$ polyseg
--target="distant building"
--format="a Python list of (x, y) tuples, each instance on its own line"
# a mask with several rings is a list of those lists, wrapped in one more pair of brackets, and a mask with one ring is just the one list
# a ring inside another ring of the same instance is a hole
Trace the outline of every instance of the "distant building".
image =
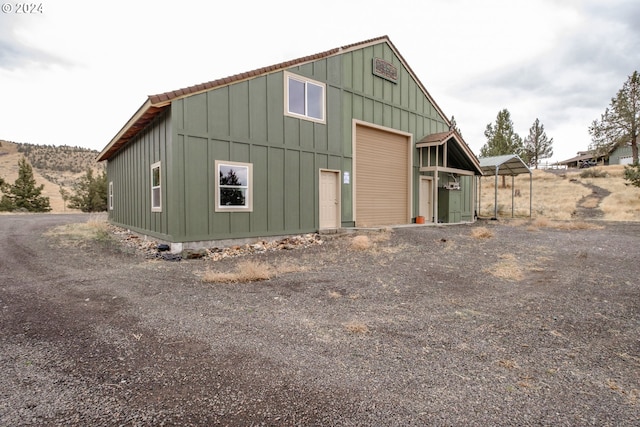
[(609, 165), (609, 160), (606, 155), (596, 155), (594, 151), (579, 151), (576, 156), (569, 159), (562, 161), (560, 161), (556, 164), (565, 166), (568, 168), (579, 168), (585, 165), (591, 166), (596, 165)]
[(630, 143), (618, 147), (613, 151), (611, 153), (609, 157), (609, 164), (633, 164), (632, 152), (632, 148)]

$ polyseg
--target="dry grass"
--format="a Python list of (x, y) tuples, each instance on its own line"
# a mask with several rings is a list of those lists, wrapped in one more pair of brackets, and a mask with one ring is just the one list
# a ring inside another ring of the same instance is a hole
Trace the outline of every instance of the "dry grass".
[(365, 323), (358, 321), (352, 321), (345, 324), (344, 325), (345, 329), (349, 332), (355, 334), (365, 334), (370, 332), (369, 328), (368, 327)]
[(350, 248), (354, 250), (362, 251), (370, 249), (373, 245), (372, 241), (371, 240), (368, 236), (364, 235), (360, 235), (353, 237), (351, 240)]
[(604, 213), (604, 218), (611, 221), (640, 221), (640, 188), (631, 185), (623, 179), (624, 167), (620, 165), (615, 166), (610, 166), (608, 171), (610, 176), (608, 179), (591, 180), (593, 183), (611, 192), (611, 194), (602, 201), (600, 208)]
[(494, 235), (493, 231), (492, 231), (485, 227), (477, 227), (473, 229), (471, 233), (472, 237), (479, 239), (487, 239), (493, 237)]
[(111, 236), (106, 219), (98, 215), (92, 215), (86, 223), (76, 223), (59, 226), (48, 230), (45, 234), (52, 237), (56, 237), (60, 239), (61, 243), (68, 245), (75, 245), (93, 241), (105, 241), (110, 240)]
[(282, 274), (307, 271), (307, 267), (293, 264), (289, 262), (285, 262), (277, 266), (272, 266), (266, 263), (257, 261), (247, 260), (238, 263), (234, 271), (230, 272), (223, 272), (208, 270), (202, 275), (202, 280), (207, 283), (243, 283), (268, 280)]
[(483, 270), (485, 272), (502, 279), (513, 281), (519, 281), (524, 279), (524, 270), (521, 264), (513, 254), (503, 254), (498, 257), (502, 260), (492, 266)]
[(541, 218), (536, 218), (529, 221), (523, 220), (510, 220), (506, 222), (506, 224), (515, 227), (526, 226), (529, 231), (536, 231), (542, 228), (548, 228), (562, 230), (594, 230), (601, 229), (604, 227), (598, 223), (583, 221), (567, 221), (551, 220), (547, 218), (539, 217)]
[(592, 230), (605, 228), (603, 226), (594, 223), (582, 221), (568, 221), (564, 222), (558, 221), (552, 221), (548, 226), (548, 228), (552, 228), (562, 230)]
[(390, 240), (392, 235), (393, 229), (391, 228), (385, 228), (385, 229), (372, 235), (371, 239), (374, 243), (378, 243), (388, 241)]
[(360, 234), (352, 237), (349, 245), (350, 249), (357, 251), (363, 251), (372, 250), (376, 249), (378, 243), (389, 241), (391, 239), (393, 231), (390, 227), (382, 230), (378, 231), (367, 232), (366, 234)]
[[(624, 165), (612, 165), (586, 170), (568, 170), (562, 174), (558, 174), (537, 170), (533, 170), (533, 191), (532, 214), (534, 218), (565, 221), (571, 220), (577, 205), (581, 200), (584, 207), (599, 208), (604, 212), (603, 221), (640, 221), (640, 188), (631, 186), (624, 178)], [(514, 197), (514, 209), (516, 217), (527, 217), (529, 213), (529, 175), (520, 175), (514, 179), (514, 189), (520, 192), (520, 197)], [(495, 181), (494, 177), (481, 178), (481, 203), (480, 216), (494, 216)], [(498, 209), (500, 217), (511, 217), (512, 186), (511, 179), (507, 177), (507, 189), (498, 188)], [(607, 190), (612, 194), (601, 200), (592, 196), (592, 190), (581, 184), (592, 184)], [(532, 223), (529, 227), (538, 227)]]

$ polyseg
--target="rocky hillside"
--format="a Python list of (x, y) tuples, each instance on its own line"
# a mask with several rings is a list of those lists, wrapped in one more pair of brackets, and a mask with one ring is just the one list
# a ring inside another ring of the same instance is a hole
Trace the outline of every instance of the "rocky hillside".
[(90, 168), (97, 172), (101, 172), (106, 166), (102, 163), (97, 163), (95, 159), (99, 153), (95, 150), (80, 147), (39, 145), (0, 140), (0, 176), (9, 183), (13, 183), (18, 176), (18, 162), (21, 157), (25, 157), (34, 168), (34, 176), (38, 185), (44, 184), (43, 196), (49, 197), (53, 213), (71, 211), (64, 206), (60, 191), (61, 187), (70, 192), (76, 180), (86, 173), (86, 169)]

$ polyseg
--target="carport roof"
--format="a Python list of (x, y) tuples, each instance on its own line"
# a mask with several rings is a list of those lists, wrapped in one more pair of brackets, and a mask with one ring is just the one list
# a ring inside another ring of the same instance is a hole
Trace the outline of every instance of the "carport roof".
[(518, 155), (514, 154), (505, 155), (481, 158), (479, 159), (481, 170), (484, 175), (518, 175), (523, 173), (527, 173), (531, 174), (531, 171)]

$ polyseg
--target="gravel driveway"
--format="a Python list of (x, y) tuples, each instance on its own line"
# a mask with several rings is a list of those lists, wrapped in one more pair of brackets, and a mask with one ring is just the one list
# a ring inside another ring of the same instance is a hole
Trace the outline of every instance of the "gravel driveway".
[(0, 425), (5, 426), (311, 425), (334, 426), (471, 426), (504, 425), (587, 426), (640, 426), (640, 223), (608, 223), (597, 229), (573, 230), (485, 221), (473, 225), (404, 228), (367, 235), (369, 246), (353, 247), (354, 235), (327, 239), (320, 245), (251, 255), (258, 261), (291, 268), (268, 281), (224, 284), (206, 283), (200, 278), (206, 270), (231, 271), (241, 258), (172, 262), (148, 259), (112, 238), (71, 245), (65, 238), (42, 234), (53, 226), (88, 220), (84, 215), (2, 215), (0, 225)]

